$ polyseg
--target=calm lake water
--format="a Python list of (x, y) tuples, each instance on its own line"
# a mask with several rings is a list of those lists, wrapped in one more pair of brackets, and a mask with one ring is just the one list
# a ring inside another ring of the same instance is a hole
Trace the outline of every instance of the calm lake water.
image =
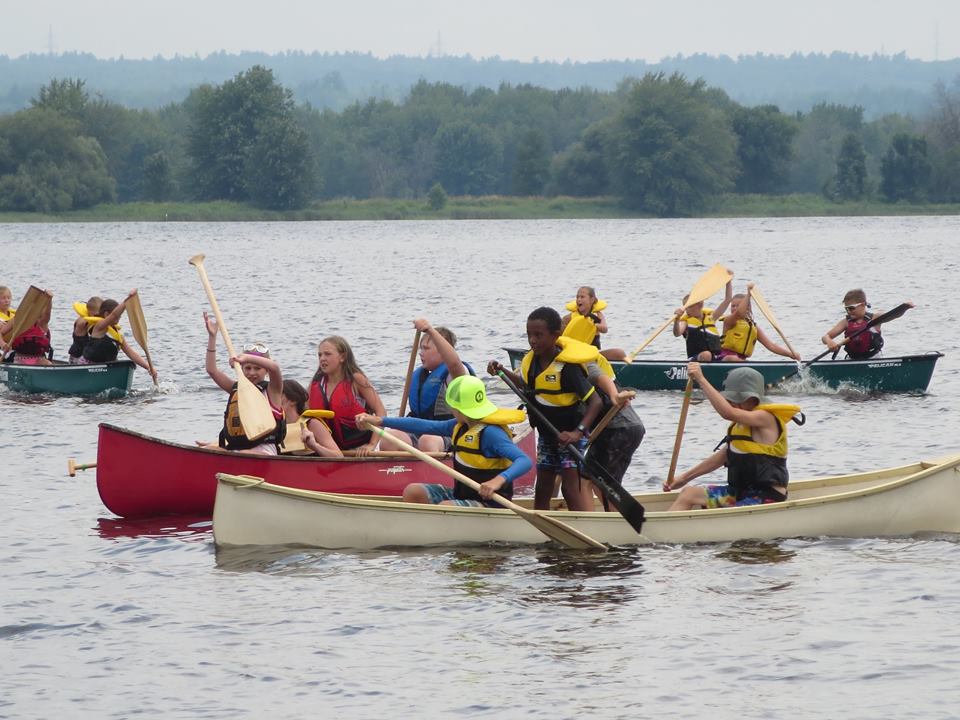
[[(634, 348), (665, 320), (699, 275), (716, 261), (734, 269), (737, 289), (757, 281), (793, 345), (808, 359), (822, 350), (818, 337), (840, 317), (843, 292), (861, 285), (879, 311), (911, 298), (919, 307), (885, 328), (886, 355), (944, 351), (927, 396), (868, 396), (791, 387), (776, 396), (803, 405), (808, 425), (791, 430), (790, 473), (798, 478), (899, 464), (960, 452), (960, 335), (953, 330), (960, 218), (764, 219), (760, 220), (0, 225), (1, 281), (19, 297), (30, 282), (54, 291), (53, 339), (62, 358), (69, 344), (73, 300), (140, 289), (162, 392), (139, 370), (133, 395), (120, 401), (0, 395), (6, 438), (0, 484), (4, 498), (0, 533), (0, 718), (520, 717), (565, 718), (705, 717), (716, 718), (955, 718), (960, 716), (960, 544), (957, 537), (884, 540), (798, 539), (775, 542), (627, 549), (598, 558), (554, 549), (483, 548), (418, 551), (336, 552), (285, 548), (214, 550), (208, 520), (178, 519), (133, 523), (112, 518), (97, 496), (93, 471), (67, 478), (66, 458), (94, 461), (98, 422), (106, 421), (178, 442), (216, 437), (225, 397), (203, 373), (206, 297), (188, 258), (201, 251), (234, 343), (265, 339), (287, 375), (306, 382), (315, 369), (315, 343), (329, 334), (345, 335), (392, 411), (399, 403), (416, 315), (456, 329), (462, 356), (478, 367), (524, 341), (524, 317), (539, 304), (561, 308), (580, 284), (593, 284), (609, 303), (606, 347)], [(635, 403), (649, 430), (626, 480), (633, 491), (654, 489), (666, 475), (681, 401), (680, 393), (643, 393)], [(725, 426), (706, 403), (692, 406), (680, 460), (683, 469), (714, 448)], [(666, 332), (644, 352), (650, 357), (677, 358), (683, 345)], [(508, 406), (514, 398), (490, 378), (491, 397)]]

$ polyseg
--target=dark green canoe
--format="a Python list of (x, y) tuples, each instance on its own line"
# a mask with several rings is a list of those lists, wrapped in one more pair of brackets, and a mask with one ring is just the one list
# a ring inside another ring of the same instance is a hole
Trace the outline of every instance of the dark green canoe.
[[(752, 367), (760, 372), (768, 386), (777, 385), (791, 378), (814, 381), (835, 389), (842, 386), (873, 392), (926, 393), (937, 360), (943, 355), (939, 351), (922, 355), (875, 358), (868, 360), (841, 360), (818, 362), (804, 368), (794, 361), (761, 361), (738, 363), (710, 363), (703, 366), (705, 376), (714, 385), (719, 387), (729, 371), (737, 367)], [(612, 362), (619, 383), (623, 386), (641, 390), (683, 390), (687, 380), (687, 360), (645, 360), (637, 359), (631, 364)], [(517, 369), (527, 350), (514, 348), (504, 348), (508, 352), (512, 368)]]
[(12, 364), (0, 364), (0, 382), (4, 383), (11, 391), (23, 393), (46, 393), (66, 395), (91, 395), (104, 394), (114, 397), (126, 395), (130, 390), (136, 365), (128, 360), (98, 364), (83, 365), (65, 364), (56, 364), (49, 366), (39, 366)]

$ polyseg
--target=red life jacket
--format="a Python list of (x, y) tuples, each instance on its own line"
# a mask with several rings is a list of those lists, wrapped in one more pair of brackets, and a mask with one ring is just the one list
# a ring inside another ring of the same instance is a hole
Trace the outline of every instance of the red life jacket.
[(348, 377), (340, 381), (328, 398), (326, 378), (322, 377), (311, 383), (309, 391), (309, 409), (321, 409), (334, 411), (334, 416), (329, 422), (333, 437), (340, 449), (352, 449), (368, 443), (372, 435), (370, 431), (361, 430), (356, 426), (355, 415), (367, 412), (366, 404), (362, 399), (358, 399), (353, 390), (353, 383)]
[[(879, 352), (883, 345), (883, 340), (878, 326), (862, 332), (846, 342), (845, 347), (847, 355), (852, 359), (867, 359)], [(873, 317), (873, 313), (867, 313), (859, 320), (847, 316), (847, 326), (844, 332), (844, 336), (849, 338), (856, 333), (864, 329)]]
[(47, 354), (51, 348), (49, 332), (44, 330), (39, 324), (35, 324), (16, 338), (12, 345), (12, 349), (18, 354), (22, 356), (41, 356)]

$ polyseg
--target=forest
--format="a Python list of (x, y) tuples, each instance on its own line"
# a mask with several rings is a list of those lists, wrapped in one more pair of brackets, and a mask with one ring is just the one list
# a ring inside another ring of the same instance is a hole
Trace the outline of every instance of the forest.
[(131, 107), (90, 91), (83, 77), (52, 77), (29, 98), (26, 107), (0, 116), (0, 211), (61, 212), (119, 201), (229, 200), (267, 209), (295, 209), (329, 198), (419, 198), (440, 207), (448, 196), (610, 196), (626, 209), (667, 217), (697, 215), (725, 194), (817, 193), (838, 203), (872, 197), (885, 202), (960, 202), (960, 75), (930, 84), (924, 109), (913, 114), (891, 112), (868, 116), (863, 105), (821, 101), (803, 110), (786, 111), (774, 104), (744, 104), (702, 78), (660, 70), (622, 79), (611, 89), (503, 83), (494, 88), (420, 79), (401, 98), (372, 97), (324, 109), (297, 98), (270, 67), (255, 64), (218, 83), (199, 83), (184, 98), (155, 107)]

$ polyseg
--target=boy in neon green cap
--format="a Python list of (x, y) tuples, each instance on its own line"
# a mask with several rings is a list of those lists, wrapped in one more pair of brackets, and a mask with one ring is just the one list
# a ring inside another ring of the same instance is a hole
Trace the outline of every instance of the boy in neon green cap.
[(479, 492), (458, 483), (451, 489), (443, 485), (415, 483), (404, 488), (403, 499), (407, 502), (476, 506), (501, 507), (490, 499), (495, 492), (510, 500), (513, 493), (512, 482), (532, 469), (532, 462), (512, 441), (509, 426), (524, 421), (523, 411), (499, 409), (487, 398), (483, 381), (473, 376), (465, 375), (456, 378), (448, 384), (445, 399), (455, 417), (449, 420), (428, 420), (410, 417), (381, 417), (361, 413), (355, 418), (359, 427), (365, 422), (418, 435), (428, 434), (452, 438), (453, 468), (479, 483)]

